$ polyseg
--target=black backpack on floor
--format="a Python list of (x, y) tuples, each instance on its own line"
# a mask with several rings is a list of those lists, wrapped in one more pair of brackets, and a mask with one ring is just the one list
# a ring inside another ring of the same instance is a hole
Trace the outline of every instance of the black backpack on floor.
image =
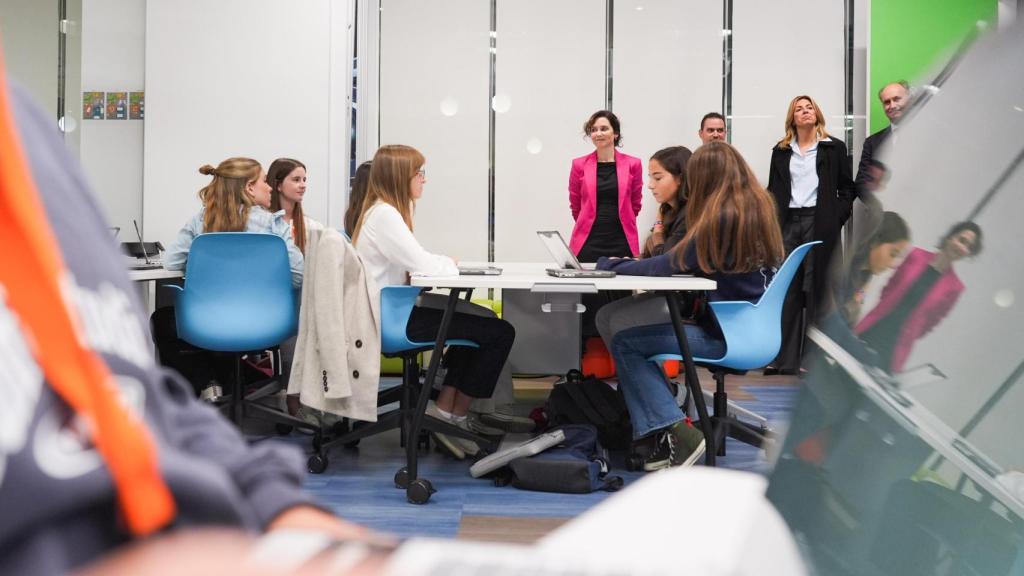
[(589, 424), (595, 427), (602, 445), (613, 450), (621, 450), (630, 447), (632, 439), (632, 429), (628, 411), (621, 392), (593, 376), (584, 376), (577, 370), (570, 370), (563, 379), (556, 383), (551, 392), (545, 407), (548, 423), (552, 427), (570, 424)]

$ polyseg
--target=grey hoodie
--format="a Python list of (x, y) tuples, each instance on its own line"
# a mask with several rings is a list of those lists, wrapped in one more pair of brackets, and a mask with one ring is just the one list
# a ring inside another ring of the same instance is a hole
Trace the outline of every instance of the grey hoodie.
[[(161, 474), (174, 495), (178, 510), (174, 526), (223, 525), (258, 531), (284, 509), (310, 501), (300, 488), (304, 472), (299, 452), (269, 441), (250, 447), (231, 424), (209, 407), (196, 401), (188, 383), (156, 364), (147, 322), (114, 240), (76, 162), (68, 154), (51, 118), (46, 117), (17, 86), (11, 89), (17, 132), (66, 264), (73, 277), (70, 293), (88, 343), (101, 355), (118, 382), (123, 398), (136, 410), (144, 410), (144, 419), (157, 443)], [(131, 538), (118, 516), (112, 479), (77, 418), (46, 383), (0, 290), (0, 574), (61, 574), (98, 557)]]

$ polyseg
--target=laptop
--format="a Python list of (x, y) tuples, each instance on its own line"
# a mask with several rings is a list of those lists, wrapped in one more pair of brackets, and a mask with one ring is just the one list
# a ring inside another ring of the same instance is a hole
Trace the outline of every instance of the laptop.
[(494, 266), (458, 266), (459, 274), (462, 275), (499, 275), (502, 273), (502, 269)]
[(538, 236), (560, 268), (547, 268), (548, 275), (560, 278), (608, 278), (616, 276), (614, 271), (585, 269), (583, 267), (571, 251), (558, 231), (537, 231)]

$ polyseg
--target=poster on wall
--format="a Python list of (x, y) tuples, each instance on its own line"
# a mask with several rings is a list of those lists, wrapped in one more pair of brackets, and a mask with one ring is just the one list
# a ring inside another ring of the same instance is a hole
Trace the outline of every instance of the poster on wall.
[(144, 120), (145, 107), (144, 106), (145, 101), (144, 92), (138, 91), (140, 92), (129, 92), (129, 119), (134, 120)]
[(104, 92), (87, 91), (83, 93), (82, 103), (83, 101), (83, 108), (82, 119), (104, 119)]
[(123, 120), (128, 118), (128, 100), (127, 92), (106, 92), (106, 119), (111, 120)]

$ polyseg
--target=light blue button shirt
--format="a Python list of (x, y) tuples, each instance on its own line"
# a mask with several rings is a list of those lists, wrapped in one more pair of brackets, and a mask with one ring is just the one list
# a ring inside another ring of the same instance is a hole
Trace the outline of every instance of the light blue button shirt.
[(804, 208), (816, 206), (816, 202), (818, 193), (819, 181), (816, 169), (816, 160), (819, 140), (815, 142), (807, 151), (801, 151), (795, 137), (790, 146), (792, 151), (790, 163), (791, 187), (791, 198), (789, 208)]
[[(303, 278), (304, 262), (302, 254), (293, 242), (290, 224), (284, 220), (284, 209), (272, 214), (257, 205), (250, 209), (245, 232), (274, 234), (285, 240), (288, 251), (293, 287), (301, 287)], [(196, 236), (203, 233), (204, 209), (201, 209), (195, 216), (186, 223), (162, 258), (164, 267), (169, 270), (184, 270), (189, 250)]]

